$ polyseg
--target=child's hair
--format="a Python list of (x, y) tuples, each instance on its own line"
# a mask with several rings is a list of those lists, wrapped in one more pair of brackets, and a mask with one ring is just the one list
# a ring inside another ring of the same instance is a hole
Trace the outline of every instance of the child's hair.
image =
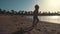
[(39, 8), (39, 6), (37, 5), (35, 5), (35, 8)]

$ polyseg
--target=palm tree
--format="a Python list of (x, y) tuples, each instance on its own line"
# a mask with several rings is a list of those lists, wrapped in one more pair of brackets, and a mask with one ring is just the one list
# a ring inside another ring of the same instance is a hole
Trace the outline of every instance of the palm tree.
[(18, 13), (19, 16), (20, 12), (20, 10)]
[(25, 16), (27, 13), (27, 11), (25, 11)]
[(30, 14), (30, 12), (27, 13)]
[(33, 14), (32, 10), (30, 13), (31, 14)]
[(17, 15), (17, 12), (15, 11), (14, 15)]
[(18, 12), (22, 15), (24, 11), (20, 11)]
[(6, 10), (2, 10), (4, 11), (1, 13), (5, 14), (6, 12)]
[(0, 11), (0, 15), (2, 11), (2, 10), (1, 8)]
[(12, 11), (12, 14), (14, 14), (14, 10), (10, 10)]
[(25, 11), (22, 11), (22, 15), (23, 13)]
[(9, 12), (8, 10), (6, 13), (7, 15), (11, 13)]

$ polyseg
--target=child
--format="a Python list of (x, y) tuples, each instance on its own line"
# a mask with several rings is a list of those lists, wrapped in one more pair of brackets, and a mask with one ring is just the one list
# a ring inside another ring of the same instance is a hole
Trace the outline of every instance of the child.
[(33, 27), (35, 27), (39, 21), (38, 17), (38, 13), (39, 7), (38, 5), (35, 5), (35, 9), (33, 15)]

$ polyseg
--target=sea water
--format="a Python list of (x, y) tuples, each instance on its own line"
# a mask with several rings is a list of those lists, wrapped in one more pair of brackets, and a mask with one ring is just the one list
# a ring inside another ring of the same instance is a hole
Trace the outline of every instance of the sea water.
[[(38, 16), (38, 17), (40, 21), (44, 21), (53, 23), (57, 23), (60, 24), (60, 16)], [(32, 19), (33, 19), (33, 16), (26, 16), (27, 18)]]

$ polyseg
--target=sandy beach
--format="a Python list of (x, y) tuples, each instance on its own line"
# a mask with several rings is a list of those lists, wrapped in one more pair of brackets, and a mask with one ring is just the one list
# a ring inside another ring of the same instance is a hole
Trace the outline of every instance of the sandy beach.
[[(27, 18), (23, 16), (23, 17), (19, 15), (0, 15), (0, 34), (3, 34), (1, 33), (6, 34), (11, 34), (16, 31), (17, 31), (21, 28), (24, 28), (22, 29), (32, 26), (32, 20), (31, 19), (27, 19)], [(41, 21), (37, 24), (36, 28), (33, 28), (29, 33), (32, 34), (60, 34), (60, 24), (58, 24), (47, 22)], [(23, 34), (28, 34), (27, 32)]]

